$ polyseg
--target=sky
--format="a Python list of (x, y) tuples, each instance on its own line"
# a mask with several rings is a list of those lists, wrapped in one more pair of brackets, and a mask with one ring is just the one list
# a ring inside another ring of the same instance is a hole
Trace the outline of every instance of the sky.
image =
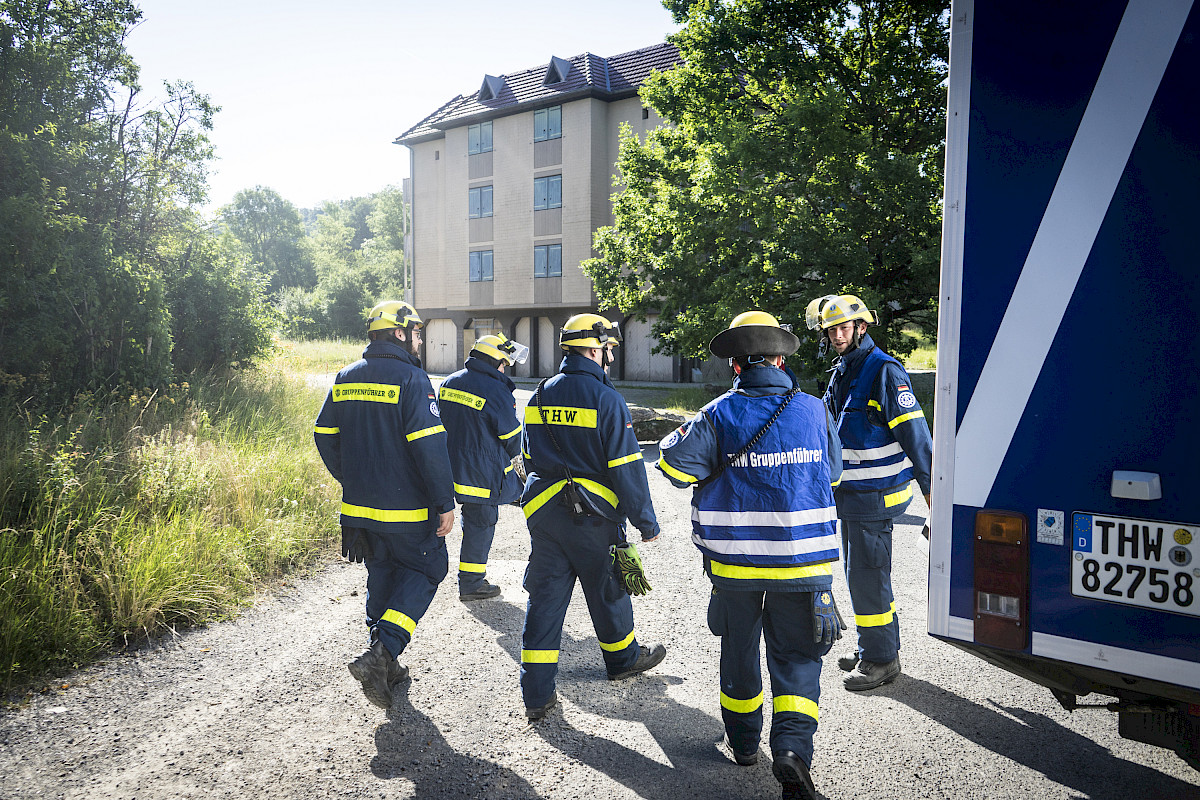
[(393, 140), (456, 95), (476, 92), (485, 74), (502, 75), (546, 64), (552, 55), (567, 58), (586, 52), (608, 57), (661, 42), (679, 27), (657, 0), (610, 0), (582, 4), (569, 0), (510, 0), (501, 3), (476, 0), (345, 0), (336, 4), (327, 0), (139, 0), (143, 19), (127, 38), (126, 47), (139, 66), (144, 101), (163, 98), (162, 81), (187, 80), (221, 108), (209, 136), (218, 158), (211, 166), (209, 211), (228, 203), (239, 190), (260, 185), (271, 188), (299, 208), (313, 208), (328, 200), (343, 200), (399, 185), (408, 172), (408, 151)]

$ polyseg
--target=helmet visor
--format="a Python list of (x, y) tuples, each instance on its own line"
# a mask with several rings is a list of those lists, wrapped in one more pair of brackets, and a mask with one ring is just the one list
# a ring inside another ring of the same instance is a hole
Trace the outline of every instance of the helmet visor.
[(826, 295), (810, 302), (806, 308), (805, 319), (807, 328), (811, 330), (819, 330), (822, 328), (821, 311), (826, 302), (836, 299), (837, 295)]
[[(523, 364), (527, 361), (529, 354), (529, 348), (521, 343), (510, 340), (505, 343), (506, 354), (511, 364)], [(511, 345), (511, 350), (507, 348)]]

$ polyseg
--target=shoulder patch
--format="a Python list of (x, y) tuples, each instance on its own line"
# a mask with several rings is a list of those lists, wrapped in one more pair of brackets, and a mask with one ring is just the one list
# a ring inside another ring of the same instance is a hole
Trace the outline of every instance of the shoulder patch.
[(897, 396), (897, 401), (900, 406), (907, 409), (912, 408), (918, 404), (914, 395), (911, 391), (903, 391)]
[(681, 437), (678, 428), (667, 435), (659, 444), (660, 449), (669, 449), (674, 446), (679, 442)]
[(440, 410), (436, 401), (436, 400), (430, 402), (429, 408), (431, 413), (436, 417), (440, 418)]

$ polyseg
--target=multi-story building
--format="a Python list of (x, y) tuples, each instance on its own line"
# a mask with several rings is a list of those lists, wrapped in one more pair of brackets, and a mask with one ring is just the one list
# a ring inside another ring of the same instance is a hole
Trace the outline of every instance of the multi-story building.
[[(426, 321), (424, 361), (431, 373), (457, 370), (477, 337), (499, 331), (530, 346), (530, 360), (515, 371), (520, 377), (553, 375), (561, 356), (557, 343), (558, 330), (572, 314), (598, 311), (592, 283), (578, 265), (592, 256), (592, 233), (613, 221), (611, 202), (621, 123), (640, 136), (661, 123), (654, 111), (643, 107), (637, 89), (653, 70), (666, 70), (681, 60), (676, 47), (666, 43), (606, 58), (587, 53), (568, 59), (553, 57), (548, 64), (508, 75), (484, 76), (478, 92), (455, 97), (394, 140), (410, 149), (411, 231), (412, 301)], [(687, 380), (692, 370), (677, 358), (651, 353), (650, 321), (639, 323), (605, 309), (606, 316), (621, 321), (625, 341), (612, 372), (615, 378), (649, 380)]]

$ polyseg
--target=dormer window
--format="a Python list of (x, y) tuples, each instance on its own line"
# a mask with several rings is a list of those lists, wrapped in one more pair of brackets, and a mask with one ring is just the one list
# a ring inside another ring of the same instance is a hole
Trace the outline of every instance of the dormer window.
[(479, 100), (484, 101), (493, 100), (497, 98), (504, 88), (505, 83), (503, 77), (490, 76), (485, 74), (483, 82), (479, 91)]
[(570, 72), (572, 65), (570, 61), (557, 57), (552, 57), (542, 84), (548, 86), (559, 83), (565, 80)]

